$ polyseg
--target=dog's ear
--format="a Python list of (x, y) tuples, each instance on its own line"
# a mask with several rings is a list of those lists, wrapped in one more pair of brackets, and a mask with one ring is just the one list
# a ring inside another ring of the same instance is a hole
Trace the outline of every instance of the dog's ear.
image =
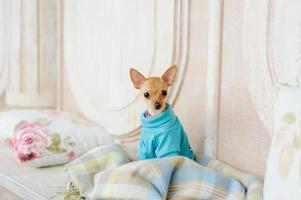
[(169, 69), (166, 70), (166, 73), (165, 71), (161, 78), (164, 79), (162, 80), (168, 84), (168, 86), (169, 86), (173, 84), (175, 80), (176, 76), (177, 69), (176, 65), (172, 65)]
[(135, 88), (138, 89), (140, 89), (145, 80), (145, 77), (135, 69), (131, 68), (130, 71), (130, 76)]

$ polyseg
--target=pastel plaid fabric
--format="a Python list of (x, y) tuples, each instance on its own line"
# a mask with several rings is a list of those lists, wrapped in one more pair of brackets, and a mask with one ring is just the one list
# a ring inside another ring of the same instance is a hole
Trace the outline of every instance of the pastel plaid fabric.
[(263, 200), (263, 183), (260, 178), (257, 177), (251, 174), (245, 173), (234, 168), (220, 161), (212, 159), (212, 158), (204, 156), (201, 156), (198, 160), (199, 163), (204, 166), (214, 170), (223, 176), (235, 178), (237, 180), (242, 184), (246, 191), (246, 193), (244, 199), (249, 200)]
[(260, 180), (254, 176), (239, 171), (225, 164), (207, 157), (202, 157), (196, 162), (181, 156), (130, 162), (128, 155), (120, 146), (115, 145), (97, 147), (78, 159), (64, 167), (71, 181), (77, 188), (81, 196), (90, 199), (128, 199), (155, 200), (168, 199), (172, 200), (191, 199), (214, 199), (240, 200), (244, 199), (251, 200), (262, 200), (262, 184)]

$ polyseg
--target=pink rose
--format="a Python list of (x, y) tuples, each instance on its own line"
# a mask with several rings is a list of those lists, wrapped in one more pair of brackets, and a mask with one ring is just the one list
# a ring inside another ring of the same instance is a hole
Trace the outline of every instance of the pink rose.
[(71, 151), (71, 152), (67, 154), (67, 155), (70, 161), (71, 160), (72, 161), (73, 160), (77, 157), (76, 156), (74, 152), (75, 151)]
[(25, 154), (27, 155), (23, 154), (18, 154), (18, 157), (21, 162), (23, 162), (35, 159), (36, 158), (40, 157), (39, 154), (33, 153), (29, 154)]
[(48, 135), (48, 131), (45, 127), (40, 124), (36, 123), (31, 123), (25, 122), (21, 124), (16, 128), (16, 129), (14, 137), (11, 140), (11, 144), (12, 148), (16, 151), (20, 160), (23, 161), (30, 160), (35, 158), (39, 156), (39, 151), (46, 148), (48, 141), (47, 139)]

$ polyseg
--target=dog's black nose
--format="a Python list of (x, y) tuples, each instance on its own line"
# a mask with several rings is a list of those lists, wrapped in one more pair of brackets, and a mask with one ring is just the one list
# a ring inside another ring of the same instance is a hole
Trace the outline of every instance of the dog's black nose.
[(159, 110), (161, 108), (161, 104), (157, 102), (154, 104), (156, 110)]

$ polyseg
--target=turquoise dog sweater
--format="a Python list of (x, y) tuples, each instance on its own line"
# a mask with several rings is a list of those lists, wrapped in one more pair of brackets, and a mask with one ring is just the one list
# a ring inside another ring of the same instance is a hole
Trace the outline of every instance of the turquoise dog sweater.
[(142, 126), (140, 142), (138, 148), (137, 158), (141, 159), (148, 159), (165, 157), (176, 156), (184, 156), (194, 160), (194, 154), (191, 148), (186, 134), (179, 120), (175, 114), (171, 106), (167, 105), (167, 109), (163, 112), (154, 117), (147, 117), (145, 112), (141, 116), (141, 122)]

